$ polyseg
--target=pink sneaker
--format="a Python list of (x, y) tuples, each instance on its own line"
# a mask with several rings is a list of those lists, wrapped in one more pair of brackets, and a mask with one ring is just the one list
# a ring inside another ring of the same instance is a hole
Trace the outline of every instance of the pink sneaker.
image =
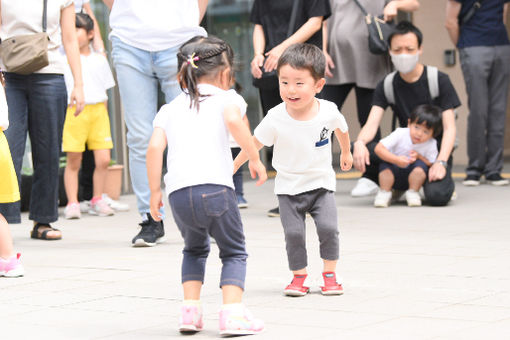
[(337, 283), (336, 278), (336, 276), (334, 272), (325, 272), (321, 275), (323, 275), (324, 282), (324, 286), (321, 286), (321, 293), (324, 295), (339, 295), (343, 294), (343, 289), (342, 285)]
[(114, 214), (114, 210), (109, 206), (105, 200), (101, 199), (94, 203), (93, 204), (91, 200), (91, 205), (89, 210), (89, 214), (93, 215), (97, 215), (102, 217), (115, 215)]
[(195, 305), (184, 305), (184, 303), (181, 307), (181, 315), (179, 321), (179, 331), (183, 333), (189, 333), (201, 331), (203, 327), (203, 315), (201, 306), (199, 304)]
[(241, 304), (235, 304), (235, 306), (231, 305), (224, 305), (220, 311), (219, 317), (220, 329), (220, 335), (224, 336), (239, 335), (245, 335), (258, 334), (264, 330), (264, 322), (259, 319), (255, 319), (249, 311)]
[(24, 275), (24, 269), (19, 259), (20, 259), (20, 255), (19, 253), (16, 255), (14, 255), (10, 257), (10, 258), (6, 260), (2, 258), (0, 258), (0, 277), (10, 277), (12, 278), (16, 277), (20, 277)]
[(289, 296), (297, 297), (304, 296), (309, 293), (310, 290), (309, 287), (303, 285), (305, 280), (307, 276), (306, 274), (302, 275), (294, 275), (294, 277), (292, 281), (284, 290), (284, 295)]
[(68, 203), (64, 211), (65, 219), (80, 219), (81, 217), (80, 203)]

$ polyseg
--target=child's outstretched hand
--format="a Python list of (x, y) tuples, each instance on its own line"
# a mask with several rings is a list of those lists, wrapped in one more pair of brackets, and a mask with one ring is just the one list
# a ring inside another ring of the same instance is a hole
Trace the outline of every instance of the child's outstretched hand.
[(251, 177), (251, 178), (255, 179), (258, 175), (258, 180), (256, 183), (257, 187), (258, 186), (262, 185), (267, 179), (267, 175), (265, 167), (260, 160), (254, 161), (250, 161), (248, 165)]
[(349, 153), (341, 153), (340, 158), (340, 162), (341, 170), (344, 171), (349, 171), (352, 167), (353, 161), (353, 157), (351, 152), (347, 152)]
[(155, 221), (161, 221), (162, 217), (161, 212), (160, 214), (160, 209), (163, 205), (162, 199), (162, 195), (161, 190), (157, 190), (159, 191), (151, 192), (150, 203), (150, 213), (152, 217)]

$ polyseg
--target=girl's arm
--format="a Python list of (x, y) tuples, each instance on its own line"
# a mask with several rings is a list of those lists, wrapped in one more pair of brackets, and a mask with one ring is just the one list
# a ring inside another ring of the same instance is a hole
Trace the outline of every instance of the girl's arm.
[(353, 159), (350, 148), (350, 140), (348, 132), (343, 132), (339, 129), (335, 129), (335, 135), (340, 145), (341, 150), (340, 161), (340, 166), (343, 171), (347, 171), (351, 169), (353, 163)]
[(75, 104), (76, 106), (75, 117), (83, 110), (84, 104), (83, 86), (81, 65), (78, 42), (76, 34), (75, 21), (75, 14), (74, 5), (72, 4), (61, 10), (60, 24), (62, 32), (62, 39), (64, 47), (74, 80), (74, 87), (70, 99), (71, 104)]
[(88, 15), (90, 16), (94, 23), (94, 30), (93, 47), (95, 51), (101, 53), (105, 56), (105, 48), (100, 29), (99, 25), (90, 5), (90, 3), (83, 3), (83, 8)]
[(397, 165), (399, 167), (404, 168), (411, 164), (409, 157), (405, 156), (397, 156), (390, 152), (383, 144), (379, 142), (376, 146), (374, 151), (378, 155), (381, 160)]
[(269, 72), (276, 69), (278, 60), (281, 55), (286, 48), (291, 45), (295, 43), (302, 43), (306, 41), (322, 27), (323, 16), (318, 17), (313, 17), (309, 18), (307, 22), (300, 27), (297, 31), (285, 40), (278, 45), (273, 48), (264, 55), (268, 56), (264, 65), (265, 70)]
[[(236, 173), (239, 168), (247, 161), (248, 161), (248, 157), (247, 153), (243, 150), (241, 150), (241, 151), (234, 160), (234, 169), (233, 173)], [(258, 150), (262, 149), (264, 145), (253, 136), (253, 141), (255, 145), (255, 146)]]
[(249, 161), (249, 169), (252, 178), (256, 178), (258, 174), (259, 179), (256, 184), (259, 185), (263, 184), (267, 179), (267, 175), (266, 170), (259, 157), (259, 153), (251, 136), (250, 131), (241, 117), (240, 111), (238, 107), (234, 105), (230, 105), (225, 108), (223, 113), (225, 124), (235, 140), (240, 146), (242, 150), (241, 152), (245, 152)]
[(163, 128), (155, 127), (148, 146), (146, 155), (147, 173), (151, 195), (150, 200), (150, 214), (155, 221), (161, 221), (161, 214), (159, 210), (163, 205), (162, 201), (161, 182), (163, 159), (163, 154), (167, 144), (166, 136)]

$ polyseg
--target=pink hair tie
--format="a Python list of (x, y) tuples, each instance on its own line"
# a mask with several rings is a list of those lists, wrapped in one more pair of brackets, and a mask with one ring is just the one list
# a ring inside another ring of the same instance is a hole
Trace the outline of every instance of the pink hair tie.
[(198, 68), (198, 67), (195, 63), (195, 61), (198, 61), (200, 59), (199, 56), (195, 56), (195, 53), (194, 53), (188, 58), (187, 62), (189, 65), (190, 63), (193, 68)]

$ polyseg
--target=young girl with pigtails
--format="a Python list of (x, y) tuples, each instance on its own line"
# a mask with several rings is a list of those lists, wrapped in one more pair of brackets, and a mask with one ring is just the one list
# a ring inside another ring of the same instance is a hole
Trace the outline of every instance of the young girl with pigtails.
[(161, 108), (153, 122), (154, 129), (147, 151), (147, 168), (151, 193), (150, 204), (151, 215), (157, 221), (161, 220), (160, 208), (163, 204), (160, 185), (164, 150), (168, 145), (167, 162), (167, 173), (164, 178), (167, 193), (174, 218), (184, 240), (182, 271), (182, 283), (184, 295), (178, 329), (183, 333), (200, 331), (203, 327), (200, 293), (204, 281), (205, 265), (210, 249), (210, 236), (216, 240), (222, 262), (220, 285), (224, 301), (219, 313), (220, 335), (257, 334), (265, 328), (263, 322), (252, 317), (242, 302), (246, 270), (245, 238), (232, 178), (233, 164), (229, 143), (229, 131), (248, 156), (251, 178), (258, 176), (258, 186), (268, 178), (248, 128), (241, 118), (246, 109), (247, 103), (231, 88), (234, 82), (234, 55), (231, 46), (219, 38), (197, 36), (185, 43), (180, 49), (178, 55), (178, 79), (183, 93)]

